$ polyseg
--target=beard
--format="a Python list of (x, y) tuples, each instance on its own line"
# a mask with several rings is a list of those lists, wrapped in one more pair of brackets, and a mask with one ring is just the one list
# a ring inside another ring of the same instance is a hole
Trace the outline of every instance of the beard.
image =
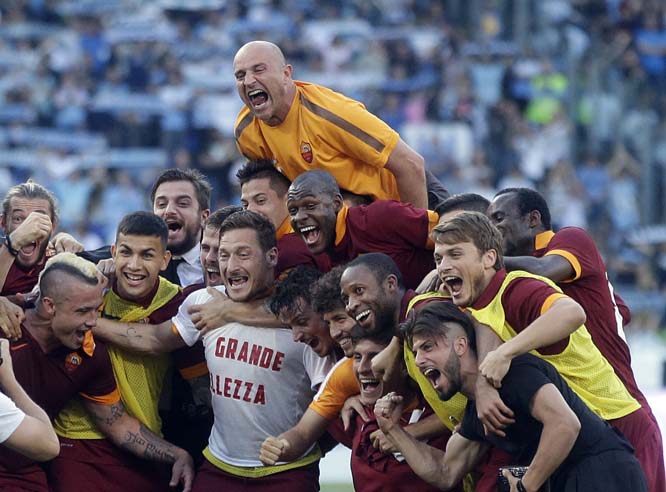
[(461, 387), (460, 364), (458, 358), (453, 350), (451, 350), (442, 373), (448, 381), (448, 388), (444, 390), (442, 389), (435, 389), (441, 401), (447, 401), (453, 397), (457, 393), (458, 393)]
[(201, 231), (196, 224), (190, 228), (186, 229), (185, 237), (180, 242), (167, 243), (167, 249), (171, 252), (172, 256), (181, 256), (189, 251), (196, 246), (199, 242), (201, 234)]

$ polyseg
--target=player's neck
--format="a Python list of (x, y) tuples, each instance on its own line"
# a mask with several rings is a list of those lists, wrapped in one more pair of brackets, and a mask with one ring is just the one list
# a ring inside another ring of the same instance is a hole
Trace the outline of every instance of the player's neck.
[(42, 313), (40, 313), (38, 308), (27, 310), (25, 314), (26, 317), (23, 323), (23, 327), (28, 330), (30, 334), (38, 344), (44, 353), (48, 353), (58, 348), (61, 344), (54, 335), (51, 326), (51, 319)]

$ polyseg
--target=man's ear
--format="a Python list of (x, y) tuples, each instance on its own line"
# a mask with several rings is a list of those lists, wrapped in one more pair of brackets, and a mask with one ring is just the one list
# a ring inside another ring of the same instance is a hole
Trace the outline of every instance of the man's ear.
[(267, 251), (266, 254), (267, 261), (271, 267), (275, 267), (277, 266), (278, 258), (278, 251), (277, 247), (274, 247)]
[(491, 249), (482, 254), (482, 264), (484, 269), (488, 269), (493, 268), (497, 261), (498, 254), (495, 249)]
[(49, 297), (41, 297), (39, 300), (42, 306), (45, 313), (51, 318), (55, 315), (56, 308), (53, 299)]
[(338, 193), (334, 196), (333, 201), (334, 209), (336, 213), (340, 211), (344, 205), (344, 201), (342, 195)]
[(6, 235), (7, 233), (7, 222), (5, 214), (4, 213), (0, 215), (0, 228), (1, 226), (4, 231)]
[(528, 217), (528, 224), (530, 228), (536, 228), (542, 226), (542, 218), (540, 212), (537, 210), (533, 210), (529, 212)]
[(201, 212), (201, 225), (202, 231), (205, 226), (205, 223), (208, 218), (210, 215), (210, 209), (206, 209)]
[(453, 348), (457, 356), (461, 356), (468, 351), (469, 347), (469, 340), (465, 337), (459, 336), (454, 340), (453, 344)]
[(395, 292), (398, 287), (398, 283), (397, 278), (394, 274), (389, 274), (384, 280), (384, 285), (386, 289), (387, 290), (391, 293)]
[(112, 258), (115, 260), (117, 250), (115, 242), (113, 245), (112, 243), (110, 250)]
[(162, 260), (162, 264), (160, 268), (160, 272), (166, 269), (170, 261), (172, 256), (170, 251), (166, 250), (163, 256)]

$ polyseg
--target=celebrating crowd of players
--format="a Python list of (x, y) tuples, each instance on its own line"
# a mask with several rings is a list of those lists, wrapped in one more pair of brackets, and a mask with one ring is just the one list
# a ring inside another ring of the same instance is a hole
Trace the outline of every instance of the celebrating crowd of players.
[[(160, 174), (151, 191), (153, 212), (137, 211), (122, 218), (112, 246), (88, 252), (69, 234), (54, 235), (58, 221), (56, 202), (48, 189), (31, 181), (12, 187), (2, 203), (3, 244), (0, 248), (0, 326), (8, 340), (0, 340), (0, 491), (163, 491), (173, 487), (197, 491), (317, 491), (321, 455), (339, 442), (352, 449), (351, 468), (356, 491), (494, 491), (500, 472), (512, 491), (666, 491), (661, 432), (632, 372), (623, 328), (630, 320), (629, 310), (610, 283), (600, 254), (584, 230), (568, 227), (553, 232), (548, 206), (536, 190), (504, 189), (490, 202), (474, 193), (447, 197), (444, 188), (424, 170), (423, 159), (361, 104), (321, 86), (296, 81), (277, 45), (255, 41), (240, 48), (233, 62), (239, 95), (245, 104), (234, 129), (239, 149), (248, 161), (238, 173), (242, 204), (210, 212), (210, 187), (203, 174), (173, 168)], [(528, 466), (522, 478), (501, 468)]]

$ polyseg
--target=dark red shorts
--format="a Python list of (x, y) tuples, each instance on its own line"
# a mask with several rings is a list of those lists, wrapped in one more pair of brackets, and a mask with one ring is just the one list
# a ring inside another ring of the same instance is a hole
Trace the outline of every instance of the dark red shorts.
[(169, 472), (168, 466), (140, 459), (118, 448), (106, 439), (76, 440), (60, 437), (61, 447), (60, 455), (51, 462), (48, 474), (49, 482), (52, 492), (164, 492), (168, 490)]
[(318, 462), (306, 466), (259, 478), (248, 478), (236, 476), (225, 472), (211, 464), (208, 460), (204, 460), (196, 475), (193, 487), (193, 492), (207, 492), (214, 491), (243, 492), (247, 491), (258, 492), (274, 492), (278, 491), (299, 492), (317, 492), (319, 488), (319, 473)]
[(666, 492), (666, 474), (664, 464), (664, 455), (660, 429), (652, 413), (648, 409), (642, 408), (626, 416), (609, 422), (612, 426), (622, 432), (634, 449), (636, 457), (640, 463), (647, 480), (649, 492)]

